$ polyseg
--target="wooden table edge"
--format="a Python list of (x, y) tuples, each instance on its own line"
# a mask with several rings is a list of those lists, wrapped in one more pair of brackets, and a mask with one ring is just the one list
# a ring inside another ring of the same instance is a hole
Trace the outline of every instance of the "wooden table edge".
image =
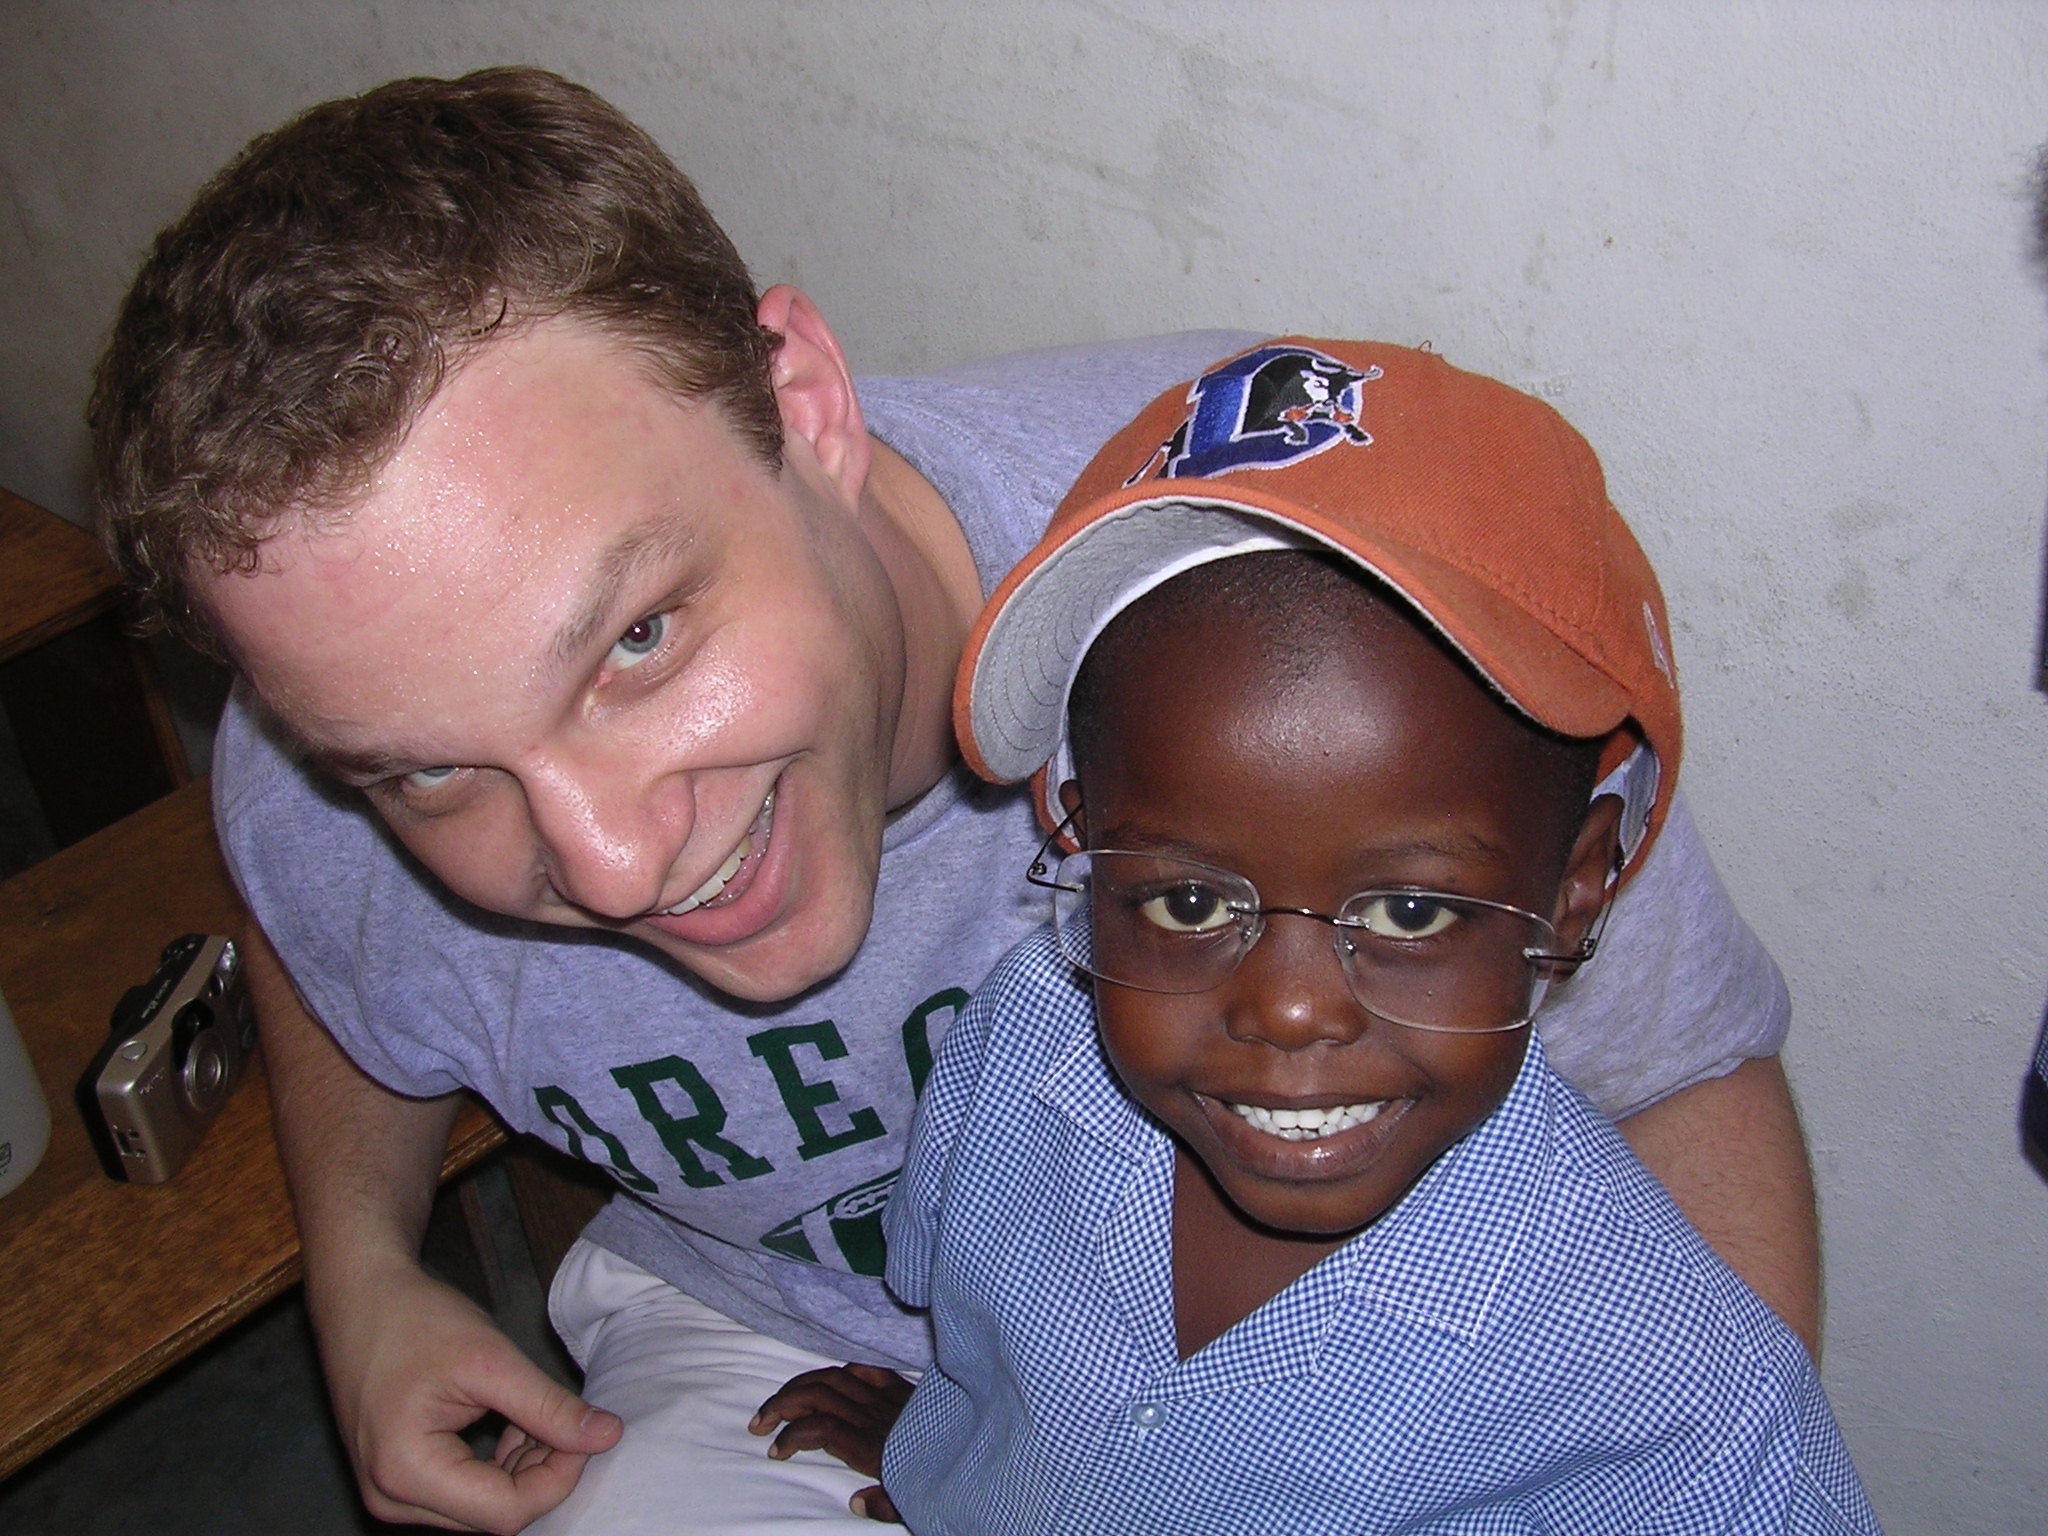
[(20, 631), (0, 643), (0, 666), (82, 625), (121, 608), (122, 595), (118, 588), (93, 595), (47, 617), (32, 627)]

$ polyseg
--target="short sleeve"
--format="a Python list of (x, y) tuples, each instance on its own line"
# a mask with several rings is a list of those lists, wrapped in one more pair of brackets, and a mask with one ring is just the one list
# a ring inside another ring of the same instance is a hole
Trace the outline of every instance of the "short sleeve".
[(905, 1163), (885, 1214), (888, 1286), (901, 1301), (912, 1307), (929, 1306), (929, 1271), (944, 1193), (955, 1148), (970, 1114), (985, 1065), (991, 1029), (1005, 991), (1006, 962), (981, 987), (945, 1037), (919, 1099)]

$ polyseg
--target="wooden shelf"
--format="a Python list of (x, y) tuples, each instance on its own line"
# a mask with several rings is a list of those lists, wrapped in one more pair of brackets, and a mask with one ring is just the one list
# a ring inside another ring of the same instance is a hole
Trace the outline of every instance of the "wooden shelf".
[(95, 540), (60, 517), (0, 489), (0, 701), (55, 845), (61, 848), (165, 794), (190, 778), (179, 736), (148, 651), (125, 631), (122, 587)]
[(0, 662), (4, 662), (116, 608), (122, 595), (119, 578), (93, 538), (67, 521), (10, 492), (0, 488)]

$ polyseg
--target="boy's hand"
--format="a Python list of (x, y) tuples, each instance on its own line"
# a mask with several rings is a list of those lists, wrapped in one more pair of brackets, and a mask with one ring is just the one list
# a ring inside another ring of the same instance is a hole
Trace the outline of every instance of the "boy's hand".
[[(794, 1378), (759, 1408), (748, 1428), (753, 1435), (776, 1435), (767, 1455), (783, 1460), (803, 1449), (823, 1449), (856, 1471), (880, 1477), (884, 1441), (912, 1391), (910, 1382), (893, 1372), (873, 1365), (853, 1364), (808, 1372)], [(850, 1502), (853, 1512), (881, 1522), (902, 1523), (885, 1490), (878, 1484), (856, 1493)]]

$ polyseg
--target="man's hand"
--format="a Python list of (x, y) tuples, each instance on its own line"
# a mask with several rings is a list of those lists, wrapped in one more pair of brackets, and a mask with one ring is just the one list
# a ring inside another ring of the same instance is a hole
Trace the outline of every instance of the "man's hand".
[[(379, 1302), (334, 1318), (320, 1338), (341, 1434), (353, 1460), (365, 1505), (377, 1519), (504, 1533), (516, 1532), (560, 1503), (572, 1490), (588, 1457), (616, 1445), (623, 1428), (617, 1416), (591, 1407), (540, 1371), (466, 1298), (409, 1263), (394, 1263), (381, 1274), (356, 1277), (373, 1287)], [(461, 1432), (492, 1410), (508, 1420), (491, 1460), (477, 1459)]]
[[(260, 1026), (277, 1136), (301, 1231), (308, 1303), (338, 1420), (366, 1505), (380, 1519), (510, 1533), (560, 1504), (577, 1482), (585, 1459), (616, 1444), (622, 1427), (616, 1416), (594, 1411), (535, 1367), (480, 1309), (424, 1272), (416, 1257), (457, 1102), (401, 1098), (359, 1073), (300, 1001), (265, 936), (253, 923), (243, 937), (245, 970)], [(460, 1432), (494, 1409), (509, 1421), (493, 1458), (478, 1460)]]
[[(794, 1378), (759, 1408), (748, 1429), (755, 1435), (776, 1435), (767, 1455), (782, 1460), (804, 1449), (824, 1449), (852, 1469), (880, 1478), (883, 1445), (912, 1390), (910, 1382), (893, 1372), (873, 1365), (853, 1364), (808, 1372)], [(849, 1502), (854, 1513), (887, 1523), (902, 1523), (885, 1490), (879, 1483), (856, 1493)]]
[[(573, 1487), (588, 1456), (616, 1445), (622, 1428), (616, 1416), (591, 1408), (536, 1368), (468, 1299), (411, 1265), (397, 1265), (374, 1283), (381, 1300), (374, 1309), (360, 1309), (322, 1336), (323, 1352), (340, 1425), (366, 1505), (378, 1519), (510, 1533), (559, 1505)], [(492, 1460), (478, 1460), (461, 1432), (492, 1410), (508, 1420)]]

